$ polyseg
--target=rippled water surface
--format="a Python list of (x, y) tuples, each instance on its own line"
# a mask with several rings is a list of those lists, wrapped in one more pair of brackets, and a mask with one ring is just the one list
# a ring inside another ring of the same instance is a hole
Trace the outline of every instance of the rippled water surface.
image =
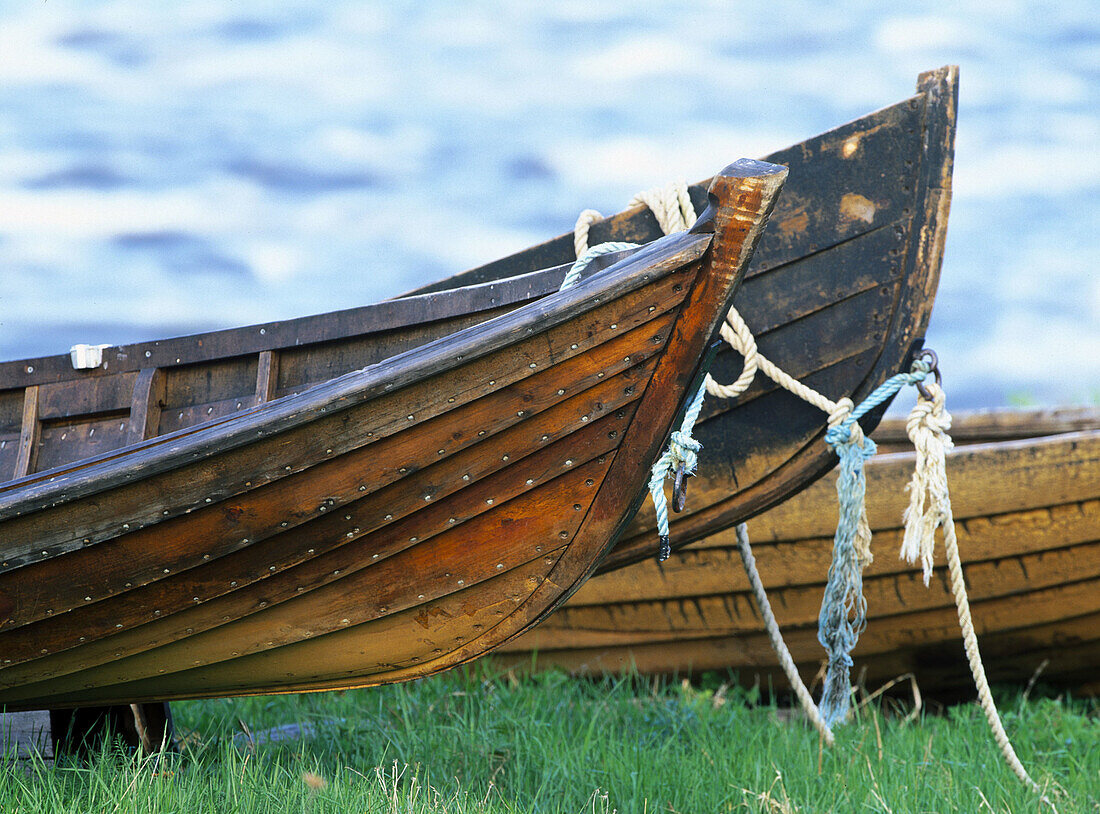
[(38, 2), (0, 4), (0, 359), (63, 352), (74, 342), (117, 343), (314, 313), (378, 300), (570, 229), (579, 209), (620, 210), (634, 192), (674, 178), (704, 178), (735, 157), (765, 154), (910, 95), (918, 71), (958, 62), (962, 76), (953, 209), (944, 269), (928, 342), (941, 351), (949, 397), (956, 407), (991, 406), (1022, 399), (1041, 403), (1100, 402), (1100, 17), (1089, 0), (1044, 5), (1008, 2), (897, 4), (778, 2), (757, 9), (725, 3), (666, 4), (644, 15), (607, 0), (542, 4), (489, 3), (283, 4), (223, 0), (172, 4)]

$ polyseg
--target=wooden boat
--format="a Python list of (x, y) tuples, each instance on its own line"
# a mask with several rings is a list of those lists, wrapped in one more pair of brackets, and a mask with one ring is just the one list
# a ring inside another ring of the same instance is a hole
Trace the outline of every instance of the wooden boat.
[[(1043, 666), (1042, 680), (1095, 695), (1100, 688), (1100, 410), (1088, 409), (1042, 413), (983, 413), (955, 418), (952, 435), (962, 446), (948, 456), (948, 477), (973, 617), (990, 680), (1024, 683)], [(665, 564), (642, 563), (591, 579), (567, 604), (533, 630), (500, 650), (507, 663), (529, 664), (535, 650), (539, 666), (557, 665), (578, 672), (619, 671), (636, 667), (646, 673), (680, 673), (733, 668), (749, 683), (760, 675), (778, 687), (786, 686), (751, 596), (732, 529), (677, 551)], [(940, 549), (932, 585), (926, 589), (919, 569), (898, 559), (906, 485), (914, 467), (912, 452), (879, 455), (866, 466), (869, 517), (874, 534), (874, 559), (864, 578), (869, 622), (853, 655), (856, 674), (864, 670), (869, 688), (911, 672), (924, 692), (948, 698), (973, 692)], [(817, 672), (824, 653), (816, 639), (817, 617), (827, 572), (836, 520), (835, 474), (829, 476), (795, 497), (748, 523), (749, 537), (774, 610), (792, 654), (808, 684)], [(895, 422), (879, 429), (886, 439), (905, 431)]]
[[(938, 282), (950, 200), (958, 73), (953, 66), (921, 74), (915, 96), (764, 159), (790, 168), (789, 180), (734, 303), (756, 337), (761, 353), (833, 400), (849, 395), (857, 404), (882, 382), (908, 365), (911, 351), (925, 332)], [(691, 480), (687, 510), (672, 517), (671, 540), (675, 547), (717, 532), (766, 509), (821, 477), (835, 464), (835, 456), (823, 442), (825, 418), (821, 412), (760, 377), (740, 398), (726, 402), (708, 399), (694, 435), (703, 444), (698, 475)], [(417, 290), (436, 293), (455, 285), (483, 282), (573, 259), (573, 237), (570, 233), (523, 253)], [(648, 501), (599, 568), (602, 572), (654, 555), (658, 546), (652, 506)], [(649, 209), (632, 209), (592, 226), (589, 242), (651, 240), (661, 233)], [(742, 370), (741, 355), (724, 347), (712, 368), (718, 382), (732, 382)], [(704, 206), (705, 182), (689, 189), (697, 210)], [(860, 422), (870, 432), (886, 407)]]
[[(651, 466), (701, 369), (704, 350), (727, 307), (787, 170), (746, 159), (727, 168), (710, 187), (713, 205), (695, 229), (659, 240), (578, 284), (497, 317), (279, 399), (271, 350), (227, 360), (215, 355), (245, 332), (266, 336), (263, 328), (157, 343), (117, 352), (96, 370), (75, 372), (56, 359), (21, 366), (28, 383), (3, 395), (23, 408), (15, 467), (51, 466), (0, 486), (0, 703), (14, 709), (363, 686), (425, 675), (479, 656), (546, 614), (587, 576), (639, 502)], [(345, 345), (282, 350), (279, 381), (330, 365)], [(378, 305), (379, 319), (435, 304), (431, 298)], [(103, 435), (137, 442), (96, 454)]]
[[(750, 297), (737, 300), (758, 335), (762, 350), (831, 396), (861, 395), (902, 366), (927, 321), (937, 280), (949, 198), (957, 71), (949, 67), (922, 76), (914, 97), (774, 155), (793, 170), (794, 206), (777, 205), (773, 230), (758, 247), (765, 260), (751, 265)], [(528, 304), (558, 288), (565, 268), (538, 269), (549, 264), (571, 262), (572, 236), (563, 237), (403, 299), (327, 315), (106, 350), (103, 371), (74, 373), (67, 357), (57, 357), (0, 364), (0, 477), (20, 477), (113, 451), (143, 439), (231, 418), (237, 412), (274, 399), (291, 397), (332, 378)], [(734, 404), (709, 408), (700, 431), (708, 447), (705, 465), (718, 459), (737, 470), (741, 487), (704, 504), (694, 495), (689, 506), (712, 509), (710, 518), (692, 514), (703, 525), (689, 531), (682, 518), (674, 529), (674, 543), (686, 542), (715, 522), (738, 519), (792, 493), (831, 466), (832, 456), (820, 442), (821, 415), (761, 383)], [(651, 214), (635, 208), (592, 227), (592, 243), (614, 238), (644, 241), (659, 236)], [(633, 526), (630, 543), (609, 560), (614, 565), (646, 556), (657, 547), (652, 525), (643, 520)], [(735, 409), (739, 421), (759, 436), (721, 437)], [(726, 350), (719, 355), (720, 378), (733, 375), (739, 362)], [(704, 186), (691, 188), (698, 209), (708, 201)]]

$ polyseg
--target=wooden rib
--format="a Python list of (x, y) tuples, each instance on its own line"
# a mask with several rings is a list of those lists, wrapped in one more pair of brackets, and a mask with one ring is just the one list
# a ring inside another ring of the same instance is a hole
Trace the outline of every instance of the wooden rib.
[(41, 426), (39, 419), (39, 386), (28, 386), (24, 392), (24, 397), (18, 451), (14, 470), (13, 479), (19, 478), (31, 473), (34, 469)]
[(272, 400), (275, 395), (279, 372), (279, 354), (272, 350), (265, 350), (260, 352), (258, 357), (257, 376), (255, 396), (255, 403), (262, 403)]
[(145, 368), (140, 371), (135, 381), (130, 409), (130, 413), (127, 444), (134, 444), (157, 435), (160, 421), (161, 411), (165, 396), (165, 375), (159, 368)]

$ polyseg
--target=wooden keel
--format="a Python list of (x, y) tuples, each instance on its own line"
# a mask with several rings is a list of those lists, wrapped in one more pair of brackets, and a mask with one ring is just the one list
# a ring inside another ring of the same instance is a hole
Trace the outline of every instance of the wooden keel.
[[(0, 604), (0, 701), (10, 709), (122, 704), (154, 699), (360, 686), (423, 676), (479, 656), (537, 621), (584, 581), (631, 513), (692, 382), (701, 379), (700, 359), (746, 267), (787, 172), (781, 167), (742, 160), (715, 178), (710, 209), (694, 230), (657, 241), (567, 290), (301, 393), (269, 401), (272, 380), (287, 373), (286, 357), (264, 356), (249, 370), (257, 406), (0, 487)], [(150, 427), (155, 406), (173, 400), (171, 383), (143, 370), (132, 377), (131, 427)]]

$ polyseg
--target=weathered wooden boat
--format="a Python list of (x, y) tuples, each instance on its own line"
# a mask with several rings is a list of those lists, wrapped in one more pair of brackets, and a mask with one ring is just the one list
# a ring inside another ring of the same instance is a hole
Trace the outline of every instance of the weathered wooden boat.
[[(858, 403), (882, 382), (908, 365), (911, 350), (924, 334), (937, 288), (950, 204), (958, 74), (954, 66), (921, 74), (914, 96), (764, 159), (790, 168), (790, 177), (734, 303), (756, 337), (760, 352), (792, 375), (834, 400), (847, 396)], [(761, 512), (824, 475), (836, 461), (824, 442), (824, 414), (761, 377), (741, 397), (724, 402), (708, 398), (694, 435), (704, 446), (686, 510), (672, 518), (671, 533), (674, 547), (707, 536)], [(528, 251), (417, 290), (421, 293), (443, 291), (452, 286), (484, 282), (573, 259), (573, 235), (567, 234)], [(609, 570), (653, 555), (658, 549), (652, 506), (648, 501), (598, 570)], [(591, 226), (589, 244), (611, 241), (646, 242), (661, 234), (650, 210), (637, 207)], [(742, 368), (741, 356), (727, 347), (718, 354), (712, 373), (719, 382), (735, 381)], [(696, 210), (705, 205), (705, 182), (689, 188)], [(886, 406), (860, 421), (867, 432), (874, 428)]]
[[(990, 680), (1024, 683), (1041, 668), (1042, 680), (1095, 695), (1100, 688), (1100, 411), (1087, 409), (1041, 413), (999, 412), (956, 417), (951, 435), (962, 445), (948, 456), (948, 477), (972, 613)], [(634, 669), (649, 673), (679, 673), (735, 668), (748, 683), (759, 677), (786, 687), (748, 586), (732, 529), (679, 550), (663, 565), (646, 562), (593, 578), (537, 629), (507, 644), (500, 652), (506, 663), (530, 664), (535, 650), (538, 664), (587, 673)], [(913, 452), (877, 456), (866, 465), (869, 519), (874, 533), (874, 560), (863, 577), (869, 622), (853, 655), (856, 674), (864, 670), (869, 688), (908, 672), (914, 674), (922, 691), (950, 699), (973, 692), (940, 548), (932, 585), (926, 589), (919, 569), (898, 559)], [(829, 563), (836, 516), (835, 474), (747, 524), (758, 566), (790, 651), (808, 685), (818, 670), (824, 653), (816, 639), (817, 617)], [(885, 423), (880, 432), (886, 439), (905, 433), (899, 422)]]
[[(284, 396), (296, 383), (346, 364), (353, 340), (304, 347), (297, 341), (316, 321), (271, 327), (281, 339), (277, 378), (270, 346), (266, 326), (117, 349), (95, 370), (75, 371), (60, 357), (0, 369), (10, 388), (2, 393), (15, 452), (6, 463), (16, 478), (0, 487), (0, 703), (14, 709), (360, 686), (417, 677), (477, 657), (543, 616), (586, 577), (639, 502), (649, 472), (693, 382), (700, 380), (705, 348), (727, 307), (787, 170), (744, 159), (714, 178), (712, 205), (696, 229), (656, 241), (575, 286), (411, 350), (358, 359), (354, 371)], [(422, 313), (442, 301), (454, 311), (462, 298), (438, 297), (389, 303), (357, 313), (364, 322), (393, 326), (394, 314)]]
[[(762, 350), (833, 397), (849, 394), (857, 398), (901, 366), (927, 321), (938, 275), (948, 205), (957, 75), (953, 67), (922, 75), (916, 96), (774, 155), (796, 173), (794, 206), (779, 204), (772, 233), (757, 250), (765, 259), (751, 266), (751, 297), (737, 301), (758, 334)], [(69, 360), (59, 357), (0, 365), (0, 477), (15, 477), (69, 464), (96, 452), (107, 455), (129, 443), (231, 417), (236, 411), (303, 392), (306, 388), (532, 302), (557, 288), (565, 268), (537, 269), (548, 264), (571, 262), (571, 237), (567, 236), (437, 286), (412, 297), (329, 315), (106, 350), (102, 371), (75, 374), (82, 383), (68, 394), (62, 384), (75, 379)], [(689, 530), (681, 520), (674, 531), (677, 544), (705, 532), (711, 523), (741, 518), (789, 495), (832, 465), (832, 456), (820, 442), (821, 417), (812, 409), (760, 383), (733, 405), (757, 440), (744, 433), (724, 440), (719, 420), (701, 426), (709, 462), (719, 455), (739, 473), (739, 490), (703, 505), (694, 494), (692, 505), (714, 509), (703, 526)], [(651, 214), (636, 208), (592, 227), (592, 243), (610, 239), (651, 240), (659, 235)], [(615, 555), (612, 565), (646, 556), (657, 547), (651, 524), (635, 523), (631, 545)], [(740, 365), (733, 354), (722, 352), (718, 364), (730, 375)], [(698, 210), (707, 201), (703, 186), (691, 191)], [(730, 416), (730, 404), (713, 408), (711, 417)]]

